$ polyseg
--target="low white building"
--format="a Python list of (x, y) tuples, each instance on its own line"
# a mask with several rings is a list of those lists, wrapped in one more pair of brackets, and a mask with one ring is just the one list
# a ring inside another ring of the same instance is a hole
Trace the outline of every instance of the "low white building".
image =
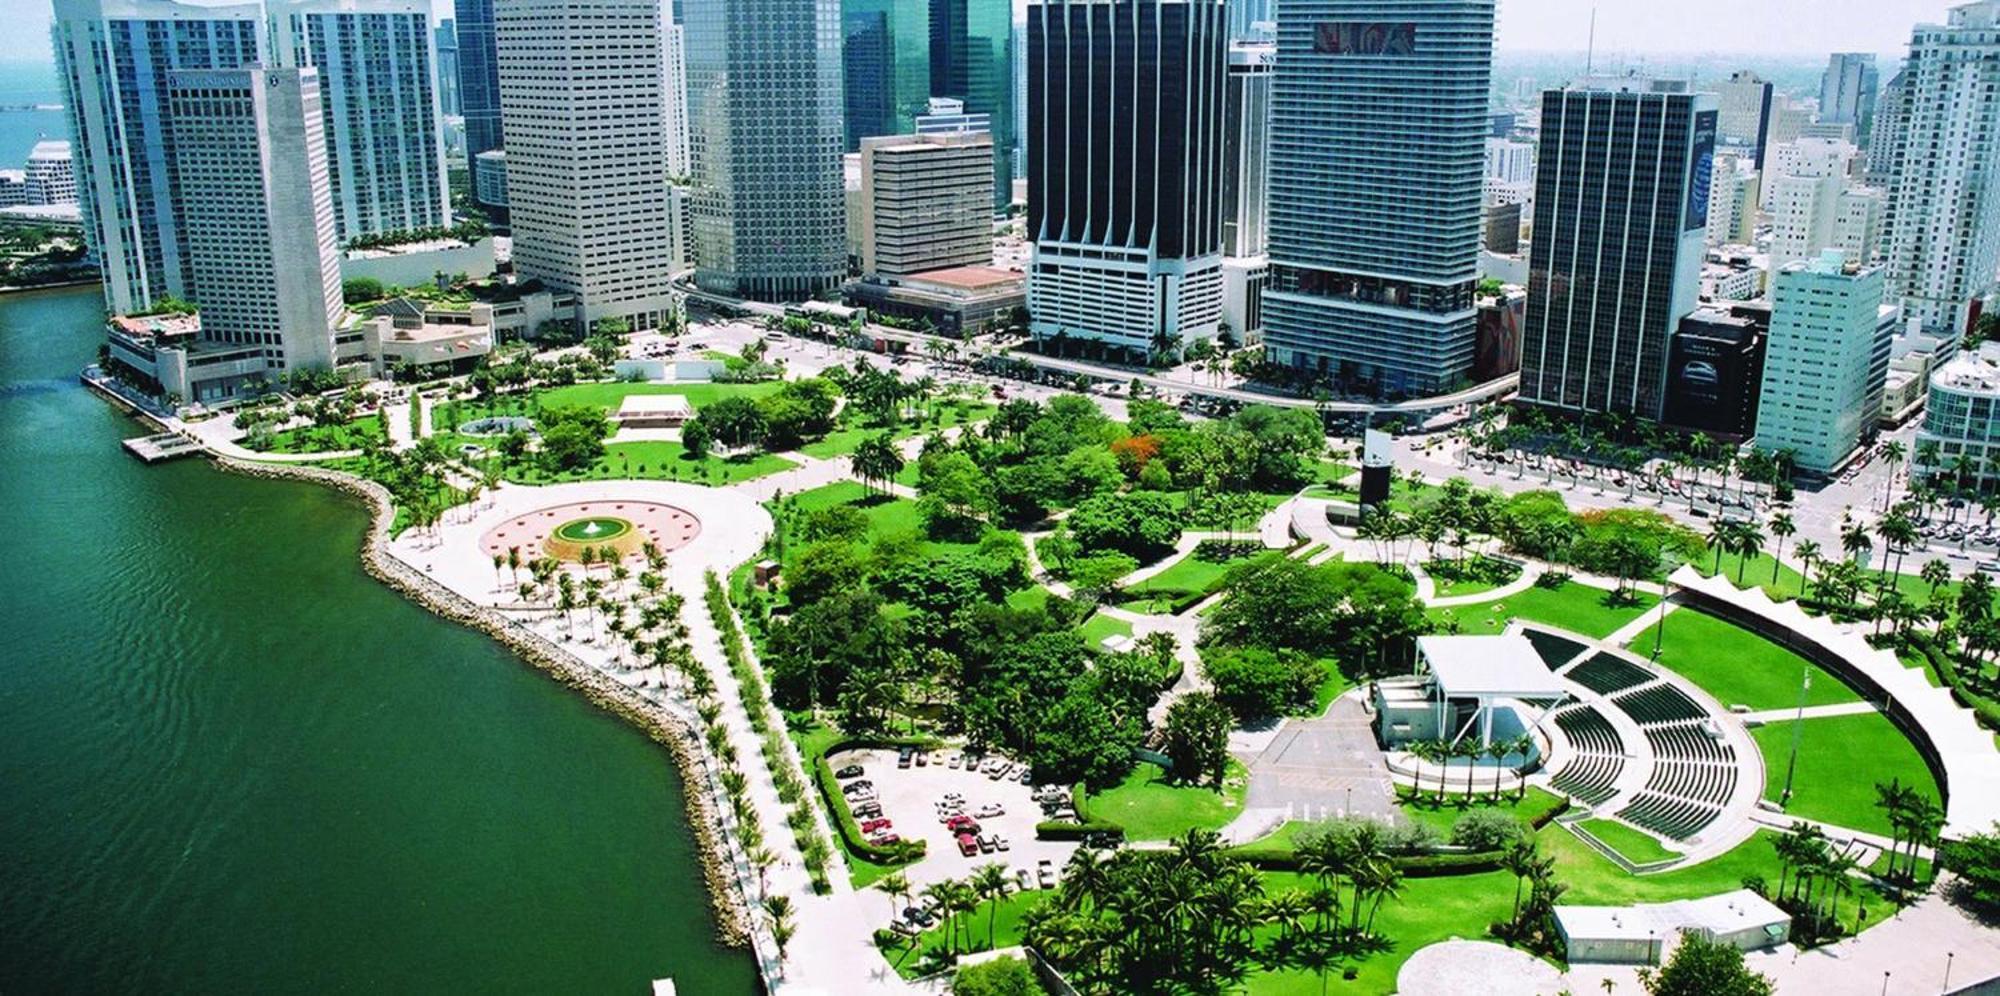
[(1666, 950), (1685, 932), (1747, 951), (1772, 948), (1789, 942), (1791, 916), (1750, 889), (1739, 890), (1698, 899), (1620, 907), (1556, 905), (1553, 910), (1559, 932), (1564, 941), (1566, 961), (1573, 963), (1659, 964)]
[(1930, 376), (1924, 417), (1916, 438), (1915, 452), (1925, 452), (1934, 443), (1938, 454), (1936, 468), (1912, 462), (1918, 471), (1936, 471), (1951, 467), (1960, 455), (1970, 458), (1972, 479), (1982, 488), (1995, 478), (1993, 459), (2000, 456), (2000, 343), (1985, 342), (1975, 351), (1960, 351), (1957, 356), (1937, 368)]
[(1375, 701), (1380, 742), (1391, 747), (1419, 740), (1446, 739), (1455, 743), (1465, 738), (1483, 744), (1511, 736), (1532, 725), (1515, 712), (1515, 703), (1551, 704), (1569, 696), (1567, 686), (1549, 668), (1526, 637), (1517, 633), (1498, 635), (1433, 635), (1418, 638), (1419, 676), (1377, 682)]
[(632, 394), (625, 397), (612, 419), (620, 428), (679, 428), (694, 417), (694, 409), (686, 396), (677, 394)]

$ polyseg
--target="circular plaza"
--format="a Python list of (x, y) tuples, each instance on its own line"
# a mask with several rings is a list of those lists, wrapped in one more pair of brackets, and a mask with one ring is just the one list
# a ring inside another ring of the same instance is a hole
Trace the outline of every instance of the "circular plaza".
[(621, 558), (641, 553), (649, 545), (660, 554), (672, 553), (694, 542), (702, 533), (702, 521), (696, 515), (676, 505), (653, 501), (615, 499), (555, 504), (512, 515), (485, 529), (478, 546), (488, 556), (504, 555), (513, 548), (532, 556), (547, 555), (563, 561), (581, 561), (587, 548), (595, 559), (608, 549)]

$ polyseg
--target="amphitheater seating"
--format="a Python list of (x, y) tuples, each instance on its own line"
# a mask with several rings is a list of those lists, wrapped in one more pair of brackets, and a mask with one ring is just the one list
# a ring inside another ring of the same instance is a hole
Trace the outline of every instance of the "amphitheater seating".
[(1616, 698), (1617, 705), (1642, 726), (1679, 722), (1704, 718), (1709, 714), (1684, 693), (1670, 685), (1658, 684)]
[(1721, 811), (1719, 807), (1689, 800), (1670, 797), (1650, 790), (1639, 794), (1630, 805), (1619, 811), (1618, 816), (1626, 821), (1676, 840), (1685, 840), (1698, 833), (1717, 818)]
[(1697, 761), (1733, 765), (1735, 761), (1735, 752), (1728, 744), (1711, 738), (1695, 724), (1685, 724), (1645, 728), (1645, 735), (1657, 758), (1662, 761)]
[(1586, 649), (1584, 644), (1544, 631), (1524, 627), (1523, 633), (1545, 664), (1552, 670), (1570, 662)]
[(1600, 653), (1567, 672), (1566, 677), (1600, 694), (1609, 695), (1652, 681), (1655, 675), (1645, 669), (1610, 654)]
[(1626, 751), (1619, 734), (1606, 718), (1593, 707), (1581, 706), (1563, 709), (1554, 714), (1555, 721), (1578, 752), (1623, 755)]
[(1657, 762), (1646, 784), (1646, 789), (1677, 799), (1708, 803), (1718, 806), (1726, 805), (1734, 791), (1737, 779), (1737, 769), (1733, 764), (1722, 765), (1687, 762)]
[(1602, 803), (1614, 794), (1614, 787), (1624, 769), (1626, 752), (1622, 740), (1614, 727), (1592, 706), (1574, 706), (1555, 712), (1553, 718), (1575, 750), (1575, 755), (1550, 779), (1553, 787), (1590, 805)]

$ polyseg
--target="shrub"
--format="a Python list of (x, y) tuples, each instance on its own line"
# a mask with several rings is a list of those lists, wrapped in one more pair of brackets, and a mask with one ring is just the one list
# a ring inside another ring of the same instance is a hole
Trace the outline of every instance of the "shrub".
[(1325, 677), (1323, 670), (1314, 660), (1298, 652), (1287, 650), (1274, 651), (1256, 648), (1209, 649), (1203, 656), (1203, 669), (1217, 697), (1239, 718), (1281, 715), (1313, 702), (1317, 687)]
[(957, 996), (1038, 996), (1045, 992), (1028, 963), (1019, 957), (1003, 957), (959, 968), (952, 984), (952, 992)]
[(1502, 850), (1523, 835), (1522, 825), (1518, 818), (1506, 812), (1490, 809), (1475, 809), (1459, 817), (1452, 827), (1451, 843), (1477, 851)]

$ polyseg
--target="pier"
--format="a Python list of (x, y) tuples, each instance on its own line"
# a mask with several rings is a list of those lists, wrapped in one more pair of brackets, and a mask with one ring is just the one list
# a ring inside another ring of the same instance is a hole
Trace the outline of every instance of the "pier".
[(154, 435), (124, 439), (122, 445), (127, 451), (148, 464), (160, 463), (200, 453), (202, 449), (200, 444), (186, 437), (172, 433), (162, 433)]

